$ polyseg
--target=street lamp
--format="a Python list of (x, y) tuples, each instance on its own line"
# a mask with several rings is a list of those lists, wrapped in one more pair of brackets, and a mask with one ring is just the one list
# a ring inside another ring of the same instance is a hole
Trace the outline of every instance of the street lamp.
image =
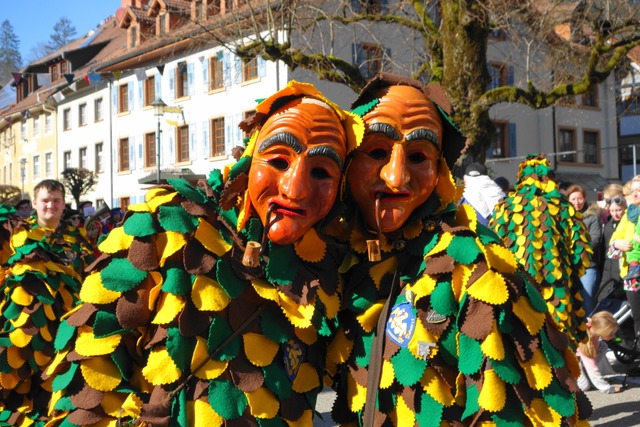
[(25, 196), (24, 188), (24, 184), (26, 176), (26, 165), (27, 161), (26, 158), (21, 158), (19, 162), (20, 162), (21, 172), (21, 183), (22, 185), (21, 190), (22, 198), (26, 197)]
[(154, 108), (154, 114), (157, 118), (156, 148), (157, 175), (157, 183), (160, 184), (161, 175), (160, 168), (160, 147), (161, 141), (160, 137), (161, 133), (161, 119), (164, 114), (164, 109), (167, 105), (160, 98), (156, 98), (151, 104)]

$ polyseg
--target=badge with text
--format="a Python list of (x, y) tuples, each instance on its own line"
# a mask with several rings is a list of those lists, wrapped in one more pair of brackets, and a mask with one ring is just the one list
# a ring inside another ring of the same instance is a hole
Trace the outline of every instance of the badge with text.
[(287, 375), (292, 382), (297, 375), (299, 369), (306, 356), (306, 345), (295, 339), (291, 339), (282, 345), (283, 353), (283, 357), (287, 374)]
[(410, 302), (404, 302), (393, 307), (386, 326), (386, 333), (389, 338), (398, 345), (402, 347), (407, 347), (414, 333), (416, 322), (416, 317), (413, 313), (412, 306)]

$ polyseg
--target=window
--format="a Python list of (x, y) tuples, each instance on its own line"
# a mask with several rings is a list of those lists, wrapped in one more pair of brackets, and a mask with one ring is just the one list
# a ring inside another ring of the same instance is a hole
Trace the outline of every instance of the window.
[(202, 0), (195, 0), (194, 3), (194, 20), (199, 22), (202, 18)]
[[(247, 111), (243, 112), (243, 120), (245, 120), (255, 115), (256, 113), (255, 109), (250, 111)], [(247, 133), (243, 131), (243, 137), (245, 138), (250, 137), (250, 134)]]
[(24, 141), (28, 140), (27, 121), (25, 120), (24, 119), (21, 123), (21, 136), (23, 140)]
[(155, 132), (145, 134), (145, 167), (152, 167), (157, 165), (157, 156), (156, 147), (157, 137)]
[(491, 78), (488, 89), (494, 89), (503, 86), (507, 86), (507, 76), (508, 68), (506, 64), (502, 63), (494, 62), (490, 62), (488, 66), (489, 73)]
[(589, 107), (598, 107), (599, 102), (598, 95), (598, 86), (596, 86), (592, 88), (591, 92), (582, 95), (582, 105)]
[(129, 111), (128, 98), (128, 84), (125, 84), (118, 86), (118, 113), (122, 113), (127, 112)]
[(63, 154), (63, 170), (71, 167), (71, 151), (65, 151)]
[(248, 62), (243, 62), (242, 66), (243, 76), (243, 80), (244, 82), (258, 78), (258, 71), (257, 58), (254, 58)]
[(509, 150), (508, 127), (507, 129), (508, 123), (504, 122), (493, 122), (494, 127), (495, 131), (492, 142), (491, 147), (491, 158), (504, 158), (509, 156)]
[(600, 164), (599, 153), (599, 133), (596, 131), (583, 131), (583, 137), (584, 163), (595, 164)]
[(225, 127), (224, 118), (220, 117), (211, 120), (211, 133), (210, 156), (220, 156), (224, 155), (225, 151)]
[(66, 61), (62, 61), (61, 63), (60, 61), (60, 72), (61, 74), (65, 74), (68, 73), (68, 64)]
[(234, 9), (234, 0), (224, 0), (225, 2), (225, 11), (228, 12)]
[(356, 0), (351, 3), (354, 5), (355, 9), (358, 13), (371, 14), (380, 12), (381, 8), (381, 0)]
[(363, 43), (359, 45), (357, 61), (359, 69), (363, 76), (368, 79), (373, 77), (382, 70), (383, 49), (380, 45), (368, 43)]
[(219, 89), (224, 87), (223, 68), (223, 62), (221, 58), (217, 56), (210, 58), (210, 68), (209, 73), (210, 77), (209, 82), (209, 90)]
[(159, 35), (164, 35), (166, 31), (166, 14), (163, 13), (158, 16), (158, 27)]
[(50, 73), (51, 81), (52, 83), (56, 81), (59, 77), (59, 74), (58, 65), (56, 64), (50, 66)]
[(559, 151), (564, 154), (559, 155), (558, 159), (562, 162), (575, 162), (575, 131), (572, 129), (559, 129)]
[(82, 146), (79, 150), (79, 167), (82, 168), (87, 168), (87, 148)]
[(85, 126), (87, 123), (87, 108), (86, 103), (84, 103), (79, 105), (78, 111), (79, 117), (79, 126)]
[(133, 25), (129, 28), (130, 34), (130, 45), (132, 48), (137, 46), (137, 26)]
[(45, 177), (50, 178), (53, 174), (53, 158), (52, 153), (46, 153), (45, 156)]
[(119, 141), (119, 171), (121, 172), (125, 171), (129, 171), (129, 138), (121, 138)]
[(103, 105), (103, 98), (99, 98), (94, 101), (94, 121), (97, 122), (102, 121), (104, 118)]
[(177, 128), (177, 146), (176, 148), (177, 162), (185, 162), (189, 160), (189, 131), (188, 126), (182, 126)]
[(130, 204), (130, 197), (122, 197), (120, 198), (119, 199), (119, 206), (122, 211), (125, 212)]
[(40, 156), (38, 155), (34, 155), (32, 159), (33, 171), (33, 179), (35, 180), (39, 180), (40, 178)]
[(40, 129), (41, 115), (39, 115), (33, 118), (33, 136), (36, 137), (40, 136)]
[(71, 110), (72, 109), (68, 108), (63, 110), (63, 129), (64, 131), (72, 129), (71, 128)]
[(186, 62), (179, 62), (176, 71), (176, 79), (175, 92), (176, 90), (175, 97), (178, 98), (183, 97), (188, 95), (188, 77), (187, 66)]
[(144, 106), (150, 106), (155, 100), (155, 76), (149, 76), (144, 82)]
[(220, 14), (221, 8), (221, 0), (206, 0), (207, 3), (206, 8), (206, 16), (214, 16)]
[(50, 134), (52, 129), (51, 128), (51, 115), (52, 114), (49, 113), (45, 114), (45, 134)]
[(103, 144), (102, 142), (95, 144), (95, 171), (96, 173), (100, 173), (104, 172), (103, 149)]

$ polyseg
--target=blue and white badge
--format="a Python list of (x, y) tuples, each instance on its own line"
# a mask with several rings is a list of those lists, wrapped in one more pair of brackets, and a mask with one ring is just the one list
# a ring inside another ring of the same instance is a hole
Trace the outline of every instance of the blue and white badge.
[(386, 334), (393, 342), (402, 347), (407, 347), (415, 331), (416, 317), (413, 312), (411, 303), (405, 302), (396, 305), (393, 307), (386, 325)]
[(293, 338), (282, 344), (283, 356), (287, 375), (292, 382), (297, 375), (299, 369), (306, 356), (306, 346), (297, 339)]

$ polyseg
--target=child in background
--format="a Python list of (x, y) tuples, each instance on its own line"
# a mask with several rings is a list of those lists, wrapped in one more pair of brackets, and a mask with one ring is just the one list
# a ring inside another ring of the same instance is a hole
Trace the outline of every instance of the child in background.
[(617, 385), (611, 385), (603, 376), (600, 369), (604, 368), (613, 373), (606, 357), (607, 346), (605, 342), (614, 338), (615, 334), (618, 330), (619, 326), (612, 314), (606, 311), (602, 311), (594, 314), (587, 323), (589, 339), (586, 343), (579, 343), (577, 354), (580, 361), (581, 374), (578, 380), (578, 386), (584, 391), (589, 390), (592, 385), (602, 392), (607, 393), (617, 393), (621, 391), (621, 386)]

